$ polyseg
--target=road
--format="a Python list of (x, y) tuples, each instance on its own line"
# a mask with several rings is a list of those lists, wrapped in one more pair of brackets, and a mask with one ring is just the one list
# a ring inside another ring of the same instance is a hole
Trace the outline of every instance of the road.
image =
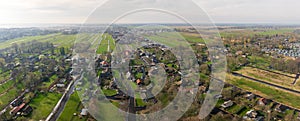
[(76, 81), (72, 81), (69, 85), (65, 93), (61, 98), (59, 102), (57, 104), (53, 110), (47, 118), (46, 121), (55, 121), (57, 120), (64, 109), (66, 104), (70, 97), (73, 93), (77, 82), (83, 78), (83, 76), (84, 72), (80, 77), (80, 79), (75, 79), (77, 78), (73, 79)]
[(264, 84), (269, 86), (277, 88), (290, 92), (298, 94), (300, 94), (300, 91), (295, 90), (288, 88), (278, 85), (267, 82), (257, 79), (247, 76), (241, 74), (239, 73), (233, 72), (231, 73), (235, 76), (246, 78), (250, 80)]
[[(108, 39), (107, 38), (108, 44), (107, 52), (110, 52), (110, 40)], [(106, 39), (106, 36), (105, 37)]]

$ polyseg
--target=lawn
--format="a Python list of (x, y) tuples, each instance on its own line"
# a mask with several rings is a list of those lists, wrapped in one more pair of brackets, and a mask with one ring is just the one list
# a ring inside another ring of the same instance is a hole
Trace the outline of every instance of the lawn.
[(117, 94), (117, 91), (115, 90), (108, 90), (104, 89), (102, 90), (105, 95), (108, 96), (112, 96)]
[(79, 116), (73, 116), (74, 112), (75, 113), (78, 115), (80, 114), (82, 106), (79, 96), (78, 97), (77, 93), (73, 93), (67, 103), (64, 110), (61, 114), (59, 118), (58, 117), (58, 121), (84, 121), (87, 119), (85, 118), (80, 119)]
[(242, 107), (236, 104), (234, 104), (234, 105), (230, 107), (227, 109), (225, 110), (229, 110), (227, 111), (233, 114), (235, 114), (239, 112), (242, 108)]
[(31, 115), (30, 114), (30, 119), (35, 120), (39, 120), (46, 119), (49, 114), (50, 114), (52, 110), (55, 106), (59, 100), (61, 98), (62, 94), (54, 93), (48, 93), (46, 94), (38, 93), (36, 97), (31, 101), (29, 105), (33, 107), (33, 111)]
[(232, 84), (236, 86), (249, 91), (260, 95), (269, 99), (272, 99), (278, 102), (286, 104), (292, 106), (296, 108), (300, 108), (300, 104), (298, 101), (300, 100), (300, 96), (293, 93), (283, 91), (266, 85), (256, 82), (249, 80), (244, 78), (236, 77), (230, 74), (228, 74), (227, 77), (227, 82)]

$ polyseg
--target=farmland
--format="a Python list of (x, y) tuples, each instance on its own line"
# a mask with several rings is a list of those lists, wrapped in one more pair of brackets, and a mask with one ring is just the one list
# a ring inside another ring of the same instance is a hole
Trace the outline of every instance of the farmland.
[[(298, 83), (295, 85), (292, 84), (295, 79), (296, 78), (293, 78), (286, 76), (275, 73), (274, 73), (267, 71), (256, 68), (249, 67), (245, 67), (238, 71), (237, 72), (246, 76), (249, 76), (253, 78), (261, 80), (274, 84), (289, 88), (293, 89), (300, 90), (300, 83)], [(293, 75), (294, 77), (296, 76), (294, 75)], [(288, 74), (291, 75), (293, 74)]]

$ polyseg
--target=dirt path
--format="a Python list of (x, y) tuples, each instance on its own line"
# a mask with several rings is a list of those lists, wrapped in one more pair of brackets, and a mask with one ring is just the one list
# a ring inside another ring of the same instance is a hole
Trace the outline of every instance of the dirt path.
[(9, 93), (7, 92), (14, 88), (14, 86), (11, 87), (2, 93), (0, 94), (0, 98), (1, 97), (6, 94)]

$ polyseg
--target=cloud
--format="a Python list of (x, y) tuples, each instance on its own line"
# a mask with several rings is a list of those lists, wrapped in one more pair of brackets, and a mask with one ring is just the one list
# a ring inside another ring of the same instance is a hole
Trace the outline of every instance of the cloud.
[[(270, 23), (274, 22), (281, 23), (300, 23), (300, 11), (298, 7), (300, 0), (194, 0), (197, 4), (203, 8), (212, 18), (215, 22), (220, 23), (226, 22), (231, 23)], [(51, 0), (47, 1), (43, 0), (8, 0), (6, 1), (2, 1), (0, 5), (0, 23), (80, 23), (84, 21), (87, 17), (98, 5), (102, 3), (107, 0)], [(158, 6), (160, 6), (159, 2), (160, 3), (167, 1), (174, 2), (184, 6), (185, 10), (181, 10), (192, 17), (198, 13), (189, 11), (190, 7), (183, 2), (187, 0), (123, 0), (124, 1), (128, 1), (141, 6), (146, 6), (153, 3)], [(106, 6), (105, 12), (108, 14), (112, 14), (119, 10), (111, 10), (110, 6)], [(130, 5), (126, 6), (119, 5), (121, 6), (116, 7), (121, 10), (132, 7)], [(126, 18), (126, 22), (134, 21), (134, 17), (130, 18)], [(161, 6), (170, 9), (171, 9), (175, 6), (167, 5)], [(156, 19), (160, 19), (164, 17), (157, 14)], [(122, 0), (116, 0), (116, 4)], [(154, 16), (153, 13), (148, 15)], [(100, 19), (106, 19), (105, 17)]]

